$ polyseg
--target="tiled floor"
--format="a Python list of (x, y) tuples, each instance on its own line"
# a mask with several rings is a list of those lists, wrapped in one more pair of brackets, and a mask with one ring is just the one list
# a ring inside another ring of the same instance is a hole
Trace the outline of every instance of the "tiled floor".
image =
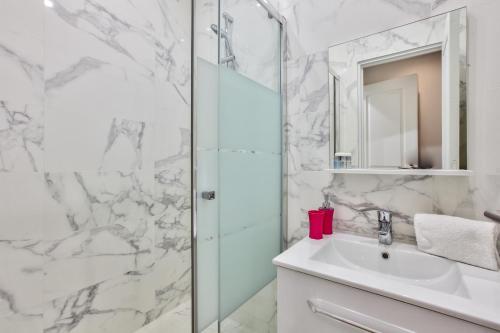
[(180, 305), (176, 308), (167, 313), (160, 317), (156, 320), (136, 332), (137, 333), (163, 333), (167, 332), (178, 333), (191, 333), (191, 309), (190, 302), (187, 302)]
[(276, 280), (275, 279), (224, 320), (221, 325), (221, 333), (274, 333), (277, 331), (276, 320)]
[(218, 321), (215, 321), (215, 322), (204, 330), (203, 333), (218, 333)]
[[(221, 333), (276, 333), (277, 329), (276, 322), (276, 280), (274, 280), (256, 294), (224, 320), (221, 325)], [(175, 332), (188, 332), (190, 328), (190, 320), (191, 310), (188, 304), (183, 304), (136, 333), (152, 333)], [(218, 333), (218, 323), (216, 321), (202, 332), (204, 333)]]

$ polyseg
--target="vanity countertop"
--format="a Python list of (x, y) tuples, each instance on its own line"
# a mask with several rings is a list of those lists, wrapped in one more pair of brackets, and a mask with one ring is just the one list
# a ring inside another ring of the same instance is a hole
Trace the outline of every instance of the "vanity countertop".
[[(379, 245), (376, 239), (337, 233), (321, 240), (303, 239), (274, 259), (273, 263), (277, 266), (293, 270), (381, 295), (475, 323), (496, 330), (500, 330), (500, 272), (487, 270), (437, 257), (419, 251), (416, 246), (394, 242), (391, 246)], [(380, 253), (389, 253), (389, 260), (382, 261)]]

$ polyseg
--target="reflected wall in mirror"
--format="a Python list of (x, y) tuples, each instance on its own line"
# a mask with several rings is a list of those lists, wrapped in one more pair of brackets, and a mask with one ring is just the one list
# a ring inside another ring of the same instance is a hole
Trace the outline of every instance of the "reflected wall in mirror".
[(330, 157), (333, 168), (430, 169), (443, 169), (448, 170), (467, 169), (467, 105), (466, 101), (467, 71), (467, 27), (466, 9), (462, 8), (451, 12), (333, 46), (329, 48), (329, 77), (331, 121)]

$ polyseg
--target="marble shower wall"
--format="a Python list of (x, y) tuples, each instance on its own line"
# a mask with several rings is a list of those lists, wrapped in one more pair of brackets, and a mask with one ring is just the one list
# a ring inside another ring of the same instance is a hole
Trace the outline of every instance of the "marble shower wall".
[[(0, 5), (0, 263), (0, 332), (132, 332), (190, 302), (190, 1), (169, 0), (116, 2), (107, 0), (3, 0)], [(188, 333), (190, 317), (185, 317), (185, 326)]]
[[(276, 20), (269, 18), (266, 10), (255, 0), (223, 0), (220, 5), (222, 13), (227, 13), (234, 18), (233, 26), (232, 43), (234, 54), (236, 58), (236, 65), (235, 70), (239, 73), (258, 83), (275, 91), (278, 91), (280, 87), (280, 59), (281, 55), (280, 42), (280, 25)], [(221, 41), (221, 54), (225, 53), (225, 45)]]
[[(372, 236), (376, 235), (376, 217), (373, 212), (363, 213), (360, 209), (380, 207), (395, 211), (394, 232), (397, 239), (408, 242), (414, 242), (413, 215), (418, 212), (428, 212), (448, 214), (471, 218), (485, 219), (481, 216), (485, 209), (500, 210), (500, 155), (496, 153), (500, 140), (498, 125), (500, 121), (500, 68), (497, 64), (500, 51), (496, 38), (500, 30), (500, 24), (494, 14), (500, 11), (500, 3), (495, 1), (449, 0), (440, 1), (422, 0), (413, 1), (371, 0), (362, 1), (350, 0), (325, 1), (321, 0), (280, 0), (279, 7), (288, 22), (287, 90), (288, 98), (288, 117), (286, 125), (288, 157), (288, 240), (290, 245), (307, 234), (307, 210), (319, 206), (323, 200), (323, 194), (333, 195), (338, 230)], [(467, 5), (468, 17), (469, 68), (468, 113), (469, 136), (468, 140), (469, 166), (474, 172), (473, 177), (451, 177), (368, 175), (334, 175), (321, 170), (328, 168), (329, 137), (328, 82), (328, 47), (337, 44), (458, 8)]]
[[(232, 47), (236, 58), (236, 71), (241, 74), (273, 90), (278, 90), (280, 82), (280, 47), (279, 40), (280, 32), (278, 23), (268, 17), (266, 12), (256, 0), (224, 0), (220, 2), (221, 12), (227, 13), (233, 17)], [(218, 45), (217, 36), (211, 28), (211, 24), (218, 24), (219, 2), (214, 0), (196, 0), (196, 56), (217, 65), (218, 57), (217, 49)], [(224, 40), (221, 44), (221, 55), (225, 52)], [(270, 2), (275, 8), (279, 8), (275, 0)], [(225, 22), (221, 19), (223, 27)]]

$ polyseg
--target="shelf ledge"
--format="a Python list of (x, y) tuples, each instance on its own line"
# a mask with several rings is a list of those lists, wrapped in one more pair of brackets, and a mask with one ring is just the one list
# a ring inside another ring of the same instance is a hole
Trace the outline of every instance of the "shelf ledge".
[(360, 169), (353, 168), (349, 169), (326, 169), (326, 171), (336, 174), (356, 174), (379, 175), (419, 175), (426, 176), (424, 175), (433, 176), (472, 176), (473, 171), (469, 170), (454, 170), (432, 169)]

